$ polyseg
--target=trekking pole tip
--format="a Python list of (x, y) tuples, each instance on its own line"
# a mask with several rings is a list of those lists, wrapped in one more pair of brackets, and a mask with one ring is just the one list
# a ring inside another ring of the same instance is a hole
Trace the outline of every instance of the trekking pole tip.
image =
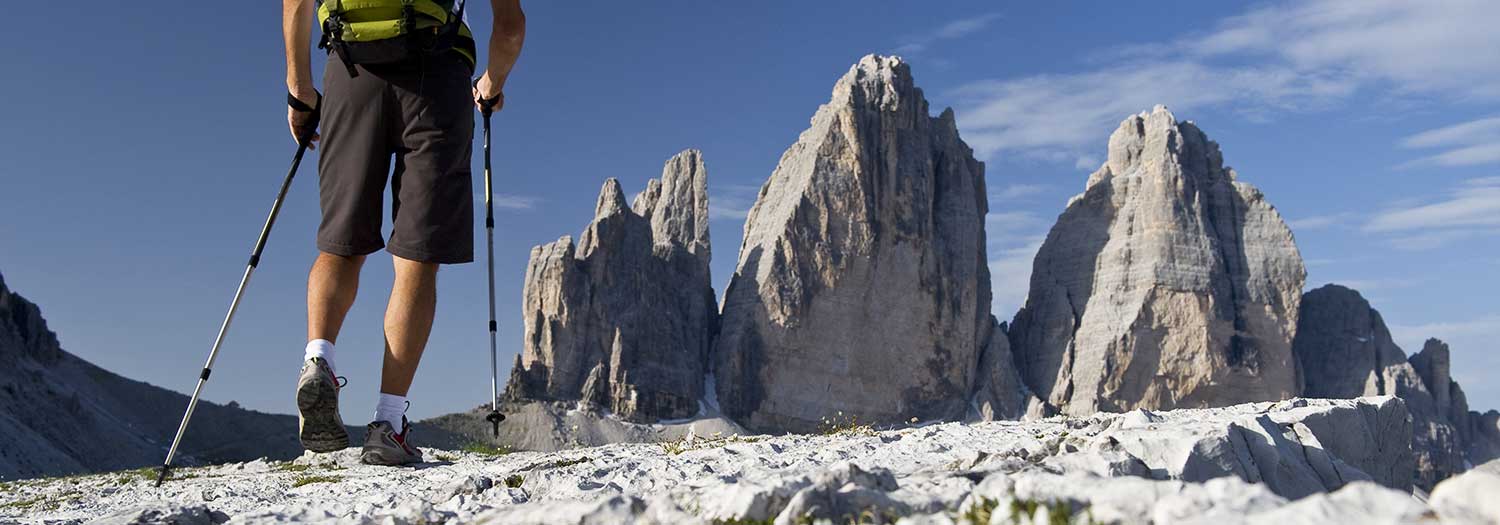
[(492, 423), (494, 437), (499, 438), (499, 424), (506, 419), (504, 415), (497, 411), (490, 411), (492, 412), (485, 418)]
[(161, 487), (168, 475), (170, 467), (169, 465), (162, 465), (159, 469), (159, 473), (155, 485), (157, 487)]

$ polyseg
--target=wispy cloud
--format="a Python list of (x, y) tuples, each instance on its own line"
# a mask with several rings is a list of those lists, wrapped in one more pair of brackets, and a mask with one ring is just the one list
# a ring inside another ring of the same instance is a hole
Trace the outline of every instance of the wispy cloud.
[(1361, 227), (1364, 232), (1389, 235), (1388, 243), (1399, 249), (1414, 251), (1432, 249), (1456, 241), (1477, 236), (1490, 236), (1500, 234), (1500, 177), (1486, 177), (1467, 180), (1438, 199), (1426, 201), (1408, 201), (1375, 214)]
[[(531, 196), (501, 193), (494, 194), (492, 202), (495, 209), (502, 210), (522, 211), (531, 210), (540, 202), (539, 198)], [(476, 192), (475, 197), (477, 207), (482, 213), (482, 208), (484, 201), (484, 195)]]
[(1037, 236), (1039, 232), (1044, 234), (1052, 224), (1033, 213), (1022, 211), (1005, 211), (1003, 212), (992, 212), (986, 215), (986, 232), (992, 244), (997, 242), (1009, 243), (1019, 239), (1028, 239)]
[(912, 55), (924, 52), (932, 45), (940, 41), (960, 38), (981, 31), (1000, 18), (1000, 13), (988, 13), (952, 21), (930, 32), (905, 36), (894, 50), (896, 53)]
[(1500, 384), (1494, 381), (1492, 375), (1500, 366), (1500, 353), (1494, 352), (1494, 342), (1500, 339), (1500, 313), (1490, 313), (1467, 319), (1449, 320), (1411, 325), (1393, 323), (1389, 327), (1396, 342), (1409, 352), (1419, 351), (1427, 338), (1438, 338), (1449, 344), (1453, 357), (1453, 377), (1463, 385), (1473, 407), (1481, 410), (1495, 408), (1500, 404)]
[(1010, 201), (1038, 195), (1045, 192), (1051, 188), (1047, 185), (1033, 184), (1011, 184), (997, 192), (990, 194), (990, 201)]
[(1098, 157), (1091, 155), (1080, 155), (1075, 161), (1074, 165), (1076, 169), (1083, 170), (1092, 170), (1099, 169), (1102, 164)]
[(745, 221), (758, 196), (759, 186), (738, 184), (736, 185), (728, 185), (710, 195), (709, 220), (724, 220)]
[(1136, 64), (1075, 74), (1043, 75), (1000, 81), (980, 81), (959, 88), (952, 93), (962, 110), (957, 113), (966, 142), (976, 149), (976, 155), (986, 159), (1003, 150), (1015, 150), (1037, 157), (1036, 150), (1044, 151), (1042, 155), (1074, 160), (1077, 168), (1084, 149), (1097, 146), (1122, 118), (1166, 101), (1177, 112), (1242, 102), (1240, 112), (1258, 119), (1268, 112), (1311, 107), (1348, 94), (1355, 86), (1335, 73), (1296, 76), (1284, 70), (1261, 67), (1222, 68), (1190, 62), (1166, 61)]
[[(965, 138), (984, 159), (998, 152), (1064, 151), (1075, 154), (1098, 142), (1122, 117), (1164, 102), (1181, 113), (1209, 107), (1229, 109), (1255, 120), (1269, 120), (1284, 112), (1316, 111), (1344, 101), (1355, 93), (1369, 92), (1394, 96), (1431, 95), (1464, 100), (1500, 98), (1500, 61), (1479, 59), (1455, 49), (1500, 49), (1500, 4), (1479, 0), (1433, 2), (1316, 0), (1272, 5), (1221, 20), (1210, 32), (1136, 46), (1113, 56), (1109, 66), (1078, 72), (976, 82), (954, 90)], [(1488, 150), (1459, 153), (1451, 162), (1487, 158)]]
[(1402, 167), (1425, 165), (1452, 166), (1464, 166), (1495, 163), (1500, 163), (1500, 115), (1461, 123), (1426, 131), (1408, 137), (1400, 143), (1406, 148), (1439, 149), (1443, 151), (1408, 162)]
[(1500, 178), (1484, 178), (1470, 180), (1453, 190), (1443, 199), (1432, 203), (1388, 210), (1375, 216), (1363, 229), (1372, 232), (1397, 232), (1474, 227), (1500, 227)]
[(990, 260), (992, 295), (992, 310), (998, 318), (1007, 319), (1019, 309), (1028, 294), (1033, 261), (1045, 238), (1052, 223), (1028, 211), (990, 212), (986, 217), (986, 230)]
[[(1328, 282), (1359, 291), (1366, 295), (1372, 292), (1415, 287), (1429, 281), (1424, 278), (1390, 278), (1388, 279), (1336, 279)], [(1308, 285), (1309, 290), (1320, 286)]]
[(1287, 225), (1295, 232), (1299, 231), (1320, 230), (1338, 226), (1343, 226), (1355, 221), (1358, 219), (1358, 215), (1351, 213), (1335, 213), (1333, 214), (1317, 215), (1287, 220)]
[(992, 259), (989, 264), (991, 273), (992, 297), (992, 311), (999, 319), (1008, 319), (1014, 315), (1024, 303), (1029, 291), (1033, 262), (1043, 242), (1043, 237), (1032, 238), (1028, 243), (991, 252)]

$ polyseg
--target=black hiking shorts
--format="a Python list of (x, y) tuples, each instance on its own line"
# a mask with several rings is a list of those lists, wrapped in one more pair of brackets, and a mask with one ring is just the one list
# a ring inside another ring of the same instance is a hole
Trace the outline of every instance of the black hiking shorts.
[[(316, 246), (323, 252), (343, 256), (367, 255), (385, 247), (391, 254), (405, 259), (434, 263), (463, 263), (473, 261), (473, 200), (471, 167), (474, 110), (469, 79), (473, 69), (457, 52), (447, 52), (390, 64), (356, 65), (359, 74), (353, 78), (334, 54), (325, 67), (319, 166), (321, 217)], [(389, 178), (392, 191), (392, 230), (387, 244), (382, 237), (384, 189)]]

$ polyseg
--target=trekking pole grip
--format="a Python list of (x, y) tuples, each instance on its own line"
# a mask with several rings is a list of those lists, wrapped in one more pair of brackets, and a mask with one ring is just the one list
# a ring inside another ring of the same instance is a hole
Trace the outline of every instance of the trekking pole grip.
[[(480, 106), (482, 115), (486, 118), (490, 117), (494, 113), (494, 108), (498, 105), (502, 95), (498, 94), (491, 98), (480, 98), (478, 102)], [(480, 78), (475, 78), (472, 83), (475, 91), (478, 92), (478, 85)]]
[(311, 118), (307, 123), (306, 129), (302, 130), (302, 137), (298, 137), (300, 142), (305, 142), (304, 137), (310, 137), (316, 130), (320, 122), (322, 105), (321, 103), (322, 97), (321, 93), (315, 92), (316, 97), (315, 101), (316, 107), (310, 107), (288, 91), (287, 98), (287, 102), (290, 108), (296, 111), (304, 113), (311, 113)]

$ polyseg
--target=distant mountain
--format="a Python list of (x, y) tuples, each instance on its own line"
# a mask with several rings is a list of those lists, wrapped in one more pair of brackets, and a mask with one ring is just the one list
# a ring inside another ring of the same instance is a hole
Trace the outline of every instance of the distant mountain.
[[(0, 447), (0, 480), (125, 469), (159, 464), (168, 448), (189, 398), (184, 395), (114, 374), (62, 350), (55, 334), (49, 330), (38, 306), (11, 291), (0, 276), (0, 434), (7, 445)], [(225, 405), (204, 402), (199, 405), (180, 452), (178, 464), (210, 463), (251, 460), (262, 457), (289, 460), (303, 451), (296, 437), (297, 418), (242, 409), (232, 403)]]

